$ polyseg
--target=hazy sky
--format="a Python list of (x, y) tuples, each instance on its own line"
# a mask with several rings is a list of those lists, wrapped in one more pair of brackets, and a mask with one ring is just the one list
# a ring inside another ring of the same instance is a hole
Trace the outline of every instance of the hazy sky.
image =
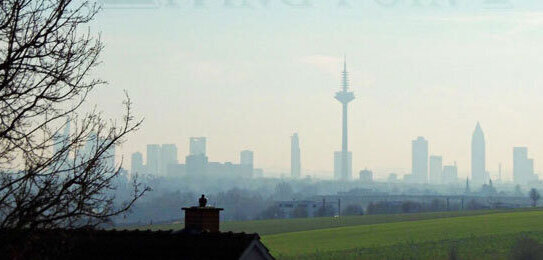
[[(130, 153), (137, 151), (145, 152), (145, 145), (151, 143), (177, 143), (181, 163), (188, 152), (188, 137), (205, 135), (208, 139), (208, 155), (211, 161), (239, 161), (239, 150), (254, 149), (256, 166), (272, 172), (288, 171), (290, 164), (290, 136), (297, 131), (300, 136), (302, 167), (305, 172), (320, 172), (319, 177), (332, 178), (333, 153), (341, 147), (341, 104), (334, 99), (334, 92), (339, 91), (343, 54), (347, 55), (351, 82), (356, 98), (350, 105), (349, 126), (354, 174), (366, 167), (373, 169), (378, 177), (386, 177), (389, 172), (408, 173), (411, 166), (411, 140), (421, 135), (429, 140), (430, 155), (443, 155), (445, 164), (458, 163), (461, 177), (469, 173), (471, 134), (479, 120), (487, 141), (487, 167), (493, 176), (497, 174), (498, 164), (503, 163), (504, 177), (511, 178), (512, 146), (527, 146), (538, 173), (543, 170), (543, 49), (543, 10), (536, 1), (502, 1), (468, 0), (404, 1), (400, 0), (334, 1), (309, 1), (310, 7), (289, 6), (304, 1), (270, 0), (246, 0), (250, 6), (234, 7), (243, 1), (203, 0), (204, 6), (194, 6), (198, 1), (173, 1), (179, 5), (171, 8), (159, 2), (153, 9), (119, 8), (122, 1), (101, 0), (108, 5), (92, 25), (93, 30), (100, 31), (106, 46), (98, 74), (110, 84), (96, 92), (92, 100), (111, 117), (116, 116), (125, 89), (131, 95), (137, 115), (145, 118), (144, 126), (120, 149), (128, 167)], [(346, 1), (350, 6), (337, 5)]]

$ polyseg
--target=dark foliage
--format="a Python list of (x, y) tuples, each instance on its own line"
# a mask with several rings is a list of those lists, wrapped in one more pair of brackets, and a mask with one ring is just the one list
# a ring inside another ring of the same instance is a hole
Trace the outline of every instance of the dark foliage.
[(348, 205), (342, 212), (342, 215), (345, 216), (349, 216), (364, 215), (364, 211), (363, 209), (360, 205), (356, 204), (350, 204), (352, 205)]
[(300, 204), (294, 208), (293, 215), (294, 218), (307, 218), (308, 216), (308, 214), (307, 207)]
[(539, 192), (534, 188), (532, 188), (529, 193), (529, 196), (532, 202), (532, 206), (535, 207), (537, 206), (537, 202), (539, 201), (541, 197)]
[(543, 245), (534, 239), (527, 236), (521, 236), (514, 244), (511, 249), (510, 255), (510, 259), (515, 260), (534, 260), (543, 259)]
[[(115, 146), (121, 144), (128, 134), (138, 129), (142, 121), (134, 121), (130, 100), (126, 99), (125, 105), (126, 109), (120, 122), (106, 121), (99, 112), (80, 113), (80, 109), (90, 91), (106, 83), (91, 76), (94, 68), (99, 64), (99, 56), (103, 48), (99, 38), (80, 30), (93, 19), (98, 10), (96, 6), (85, 1), (61, 0), (0, 0), (0, 227), (12, 229), (93, 226), (109, 221), (111, 217), (127, 211), (147, 190), (134, 179), (132, 197), (122, 205), (116, 205), (112, 192), (115, 188), (114, 180), (121, 170), (121, 166), (110, 162)], [(73, 131), (64, 131), (70, 123)]]

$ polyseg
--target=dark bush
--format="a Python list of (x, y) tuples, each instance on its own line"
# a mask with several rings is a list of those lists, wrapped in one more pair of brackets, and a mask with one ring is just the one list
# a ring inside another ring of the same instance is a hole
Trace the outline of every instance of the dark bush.
[(356, 204), (350, 204), (352, 205), (348, 205), (342, 212), (342, 215), (345, 216), (351, 216), (362, 215), (364, 214), (364, 210), (363, 209), (360, 205)]
[(412, 213), (421, 212), (422, 208), (422, 206), (420, 203), (411, 201), (404, 201), (401, 206), (403, 214), (404, 213)]
[(458, 260), (460, 259), (458, 255), (457, 247), (456, 246), (452, 246), (449, 250), (448, 255), (448, 260)]
[(511, 249), (510, 255), (510, 259), (515, 260), (536, 260), (543, 259), (543, 245), (534, 239), (527, 236), (523, 235), (516, 241)]

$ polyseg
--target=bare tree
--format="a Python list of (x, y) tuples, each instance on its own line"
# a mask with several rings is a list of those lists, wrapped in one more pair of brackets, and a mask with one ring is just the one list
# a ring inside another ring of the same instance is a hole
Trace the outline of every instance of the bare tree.
[(532, 201), (532, 206), (535, 207), (537, 206), (537, 202), (540, 198), (540, 195), (538, 191), (534, 188), (532, 188), (529, 193), (529, 196)]
[[(115, 205), (113, 192), (115, 188), (113, 180), (119, 175), (122, 163), (118, 165), (111, 163), (112, 149), (124, 141), (128, 134), (138, 129), (142, 122), (133, 118), (129, 96), (124, 103), (126, 109), (120, 121), (106, 121), (97, 110), (81, 114), (81, 107), (90, 92), (97, 87), (103, 86), (105, 82), (92, 76), (93, 69), (99, 64), (99, 56), (103, 48), (100, 39), (82, 27), (94, 18), (98, 10), (97, 6), (86, 1), (60, 0), (2, 0), (0, 4), (0, 228), (41, 228), (95, 226), (108, 221), (111, 217), (127, 211), (148, 189), (133, 179), (133, 197), (121, 205)], [(63, 131), (71, 123), (71, 131)]]

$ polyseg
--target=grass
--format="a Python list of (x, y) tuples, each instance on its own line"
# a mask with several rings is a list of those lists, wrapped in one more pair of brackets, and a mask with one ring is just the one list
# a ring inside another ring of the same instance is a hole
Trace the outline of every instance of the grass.
[(452, 248), (456, 249), (458, 259), (467, 260), (475, 259), (490, 260), (510, 259), (510, 250), (515, 242), (521, 235), (530, 237), (543, 242), (543, 232), (524, 232), (521, 234), (514, 234), (482, 236), (474, 236), (466, 238), (453, 240), (445, 240), (417, 243), (409, 242), (399, 243), (392, 246), (361, 248), (337, 251), (320, 251), (315, 253), (292, 256), (279, 255), (277, 259), (296, 259), (303, 260), (307, 259), (324, 260), (340, 259), (344, 260), (359, 259), (363, 260), (384, 259), (448, 259)]
[(262, 237), (262, 241), (270, 250), (273, 255), (281, 259), (447, 259), (447, 255), (451, 247), (456, 246), (461, 259), (505, 259), (512, 242), (519, 235), (526, 232), (540, 240), (543, 236), (543, 211), (539, 210), (504, 212), (496, 212), (489, 214), (443, 218), (437, 218), (422, 220), (351, 226), (267, 235)]
[[(265, 235), (314, 230), (363, 225), (368, 225), (386, 223), (403, 222), (455, 217), (484, 215), (511, 211), (501, 210), (481, 210), (479, 211), (461, 211), (441, 212), (410, 214), (369, 215), (359, 216), (352, 216), (337, 218), (330, 217), (318, 218), (292, 219), (259, 220), (255, 221), (225, 222), (221, 222), (221, 231), (225, 232), (229, 231), (236, 232), (257, 233), (261, 235)], [(183, 229), (183, 223), (177, 223), (175, 224), (152, 225), (133, 227), (129, 227), (126, 229), (174, 230)]]

